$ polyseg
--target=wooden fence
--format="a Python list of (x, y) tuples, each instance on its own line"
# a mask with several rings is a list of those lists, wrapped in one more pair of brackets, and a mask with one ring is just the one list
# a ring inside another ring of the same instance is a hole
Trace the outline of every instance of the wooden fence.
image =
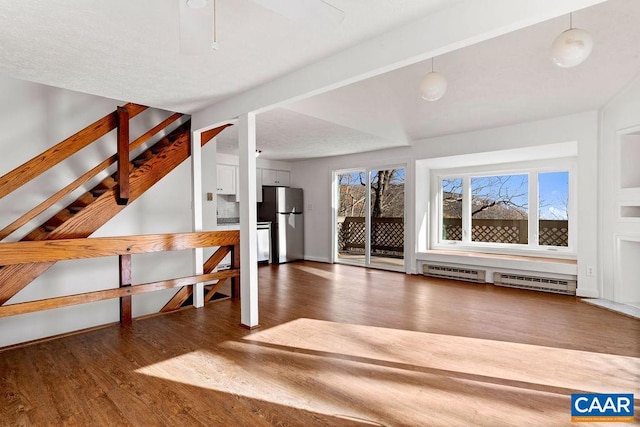
[[(404, 250), (404, 219), (393, 217), (376, 217), (372, 219), (371, 242), (371, 253), (379, 256), (396, 257), (402, 257)], [(338, 223), (338, 239), (339, 251), (345, 253), (354, 253), (359, 254), (364, 253), (365, 245), (365, 217), (345, 217), (343, 222)]]
[[(521, 220), (472, 219), (472, 241), (500, 243), (528, 244), (528, 220)], [(404, 218), (386, 217), (372, 218), (371, 245), (371, 255), (393, 257), (402, 257), (404, 250)], [(338, 223), (338, 248), (340, 253), (363, 254), (365, 249), (365, 217), (345, 217), (343, 221)], [(539, 220), (539, 244), (545, 246), (568, 246), (568, 220)], [(461, 219), (447, 218), (443, 220), (443, 238), (447, 240), (462, 240), (462, 228)]]
[[(528, 244), (528, 220), (523, 220), (472, 219), (472, 241), (500, 243)], [(539, 244), (546, 246), (568, 246), (568, 220), (539, 220)], [(455, 218), (444, 218), (443, 223), (442, 238), (446, 240), (462, 240), (462, 220)]]

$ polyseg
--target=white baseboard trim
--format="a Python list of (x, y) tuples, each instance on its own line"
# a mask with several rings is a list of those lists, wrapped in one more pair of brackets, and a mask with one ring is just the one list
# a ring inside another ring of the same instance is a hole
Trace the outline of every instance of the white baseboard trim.
[(636, 318), (636, 319), (640, 319), (640, 309), (634, 305), (630, 305), (622, 303), (619, 303), (604, 299), (583, 299), (582, 301), (586, 303), (590, 304), (610, 310), (619, 313)]
[(580, 297), (593, 298), (600, 298), (599, 292), (597, 290), (589, 289), (581, 289), (578, 284), (578, 288), (576, 290), (576, 296)]

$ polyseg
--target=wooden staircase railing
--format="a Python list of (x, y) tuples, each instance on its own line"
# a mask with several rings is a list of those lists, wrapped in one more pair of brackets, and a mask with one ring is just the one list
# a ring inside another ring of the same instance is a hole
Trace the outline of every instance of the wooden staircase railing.
[[(232, 251), (231, 247), (227, 246), (221, 246), (205, 263), (203, 269), (203, 274), (211, 273), (224, 258), (231, 252), (232, 252), (232, 265), (239, 265), (239, 251)], [(173, 311), (185, 305), (193, 294), (193, 287), (184, 287), (177, 292), (171, 300), (167, 302), (165, 306), (159, 311), (164, 312)], [(209, 302), (220, 288), (225, 283), (226, 279), (221, 279), (214, 285), (205, 287), (207, 292), (204, 297), (205, 304)], [(239, 290), (236, 286), (232, 286), (231, 293), (231, 297), (235, 298), (239, 297)]]
[[(115, 163), (117, 159), (117, 155), (115, 154), (100, 163), (56, 193), (11, 223), (0, 231), (0, 240), (3, 240), (10, 235), (42, 213), (66, 196)], [(175, 113), (132, 142), (129, 149), (131, 152), (148, 141), (155, 135), (183, 116), (179, 113)]]
[[(117, 112), (114, 111), (61, 142), (23, 164), (0, 178), (0, 198), (2, 198), (33, 179), (110, 132), (117, 127)], [(148, 108), (148, 107), (130, 103), (125, 106), (129, 111), (130, 118), (133, 118)]]
[[(210, 286), (207, 295), (212, 294), (228, 279), (232, 279), (232, 297), (238, 297), (240, 284), (239, 261), (239, 231), (234, 231), (207, 232), (94, 238), (70, 239), (24, 242), (9, 242), (0, 244), (0, 259), (6, 266), (23, 265), (30, 265), (34, 263), (54, 263), (58, 261), (114, 256), (119, 256), (120, 263), (120, 277), (130, 277), (131, 255), (138, 254), (220, 246), (218, 250), (206, 263), (210, 268), (202, 274), (134, 285), (120, 282), (120, 287), (104, 290), (0, 306), (0, 318), (10, 316), (115, 298), (121, 298), (120, 322), (124, 325), (130, 325), (132, 320), (131, 296), (164, 289), (182, 287), (193, 292), (193, 284), (217, 280), (216, 284)], [(232, 255), (231, 269), (215, 272), (215, 267), (230, 250)], [(180, 304), (172, 310), (180, 308)]]
[[(109, 176), (30, 232), (21, 240), (26, 241), (42, 241), (88, 237), (127, 206), (121, 204), (121, 195), (117, 181), (118, 176), (127, 178), (128, 188), (127, 201), (134, 200), (190, 156), (190, 121), (187, 121), (140, 154), (126, 165), (127, 174), (117, 173)], [(115, 111), (0, 178), (0, 193), (4, 196), (96, 140), (118, 127), (118, 115)], [(0, 306), (4, 304), (18, 292), (55, 263), (55, 261), (11, 264), (0, 257)], [(10, 224), (0, 231), (0, 240), (4, 239), (97, 175), (118, 161), (117, 152), (87, 172), (58, 192)], [(131, 143), (126, 151), (130, 152), (146, 142), (153, 136), (180, 118), (181, 114), (173, 114)], [(205, 144), (229, 125), (225, 125), (202, 134), (201, 144)], [(127, 103), (128, 118), (133, 118), (148, 107)], [(118, 164), (121, 173), (123, 165)]]

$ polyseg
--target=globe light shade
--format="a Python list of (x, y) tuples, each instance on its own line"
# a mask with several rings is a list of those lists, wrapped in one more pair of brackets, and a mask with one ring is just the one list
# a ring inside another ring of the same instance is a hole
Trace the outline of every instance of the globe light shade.
[(586, 31), (578, 28), (574, 28), (563, 32), (556, 38), (552, 45), (551, 52), (551, 56), (553, 61), (557, 66), (565, 68), (573, 67), (578, 65), (585, 61), (592, 51), (593, 43), (592, 36)]
[(429, 101), (434, 101), (438, 100), (443, 97), (446, 92), (447, 88), (447, 81), (440, 73), (436, 72), (430, 72), (425, 76), (420, 84), (420, 90), (422, 98)]

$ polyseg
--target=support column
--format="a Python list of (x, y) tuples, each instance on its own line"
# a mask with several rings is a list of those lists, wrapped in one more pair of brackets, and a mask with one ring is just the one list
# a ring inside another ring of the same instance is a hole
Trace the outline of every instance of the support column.
[[(119, 282), (120, 288), (131, 288), (131, 255), (119, 255)], [(132, 326), (132, 297), (129, 295), (120, 297), (120, 322), (122, 326)]]
[(130, 165), (129, 161), (130, 149), (130, 141), (129, 122), (130, 118), (128, 108), (119, 106), (117, 109), (118, 124), (117, 135), (117, 176), (118, 188), (117, 203), (120, 205), (127, 205), (130, 196), (129, 173)]
[[(192, 231), (198, 232), (203, 230), (202, 179), (202, 161), (201, 132), (191, 132), (191, 155), (192, 177), (192, 221)], [(193, 303), (194, 307), (199, 308), (204, 306), (204, 283), (197, 283), (193, 285)], [(203, 274), (203, 269), (204, 259), (203, 248), (196, 248), (194, 251), (194, 262), (193, 271), (194, 275), (198, 275)]]
[(249, 329), (258, 328), (258, 292), (257, 269), (257, 228), (256, 183), (256, 125), (254, 113), (247, 113), (240, 116), (238, 125), (239, 143), (239, 161), (240, 227), (240, 270), (241, 282), (240, 286), (241, 308), (241, 325)]

